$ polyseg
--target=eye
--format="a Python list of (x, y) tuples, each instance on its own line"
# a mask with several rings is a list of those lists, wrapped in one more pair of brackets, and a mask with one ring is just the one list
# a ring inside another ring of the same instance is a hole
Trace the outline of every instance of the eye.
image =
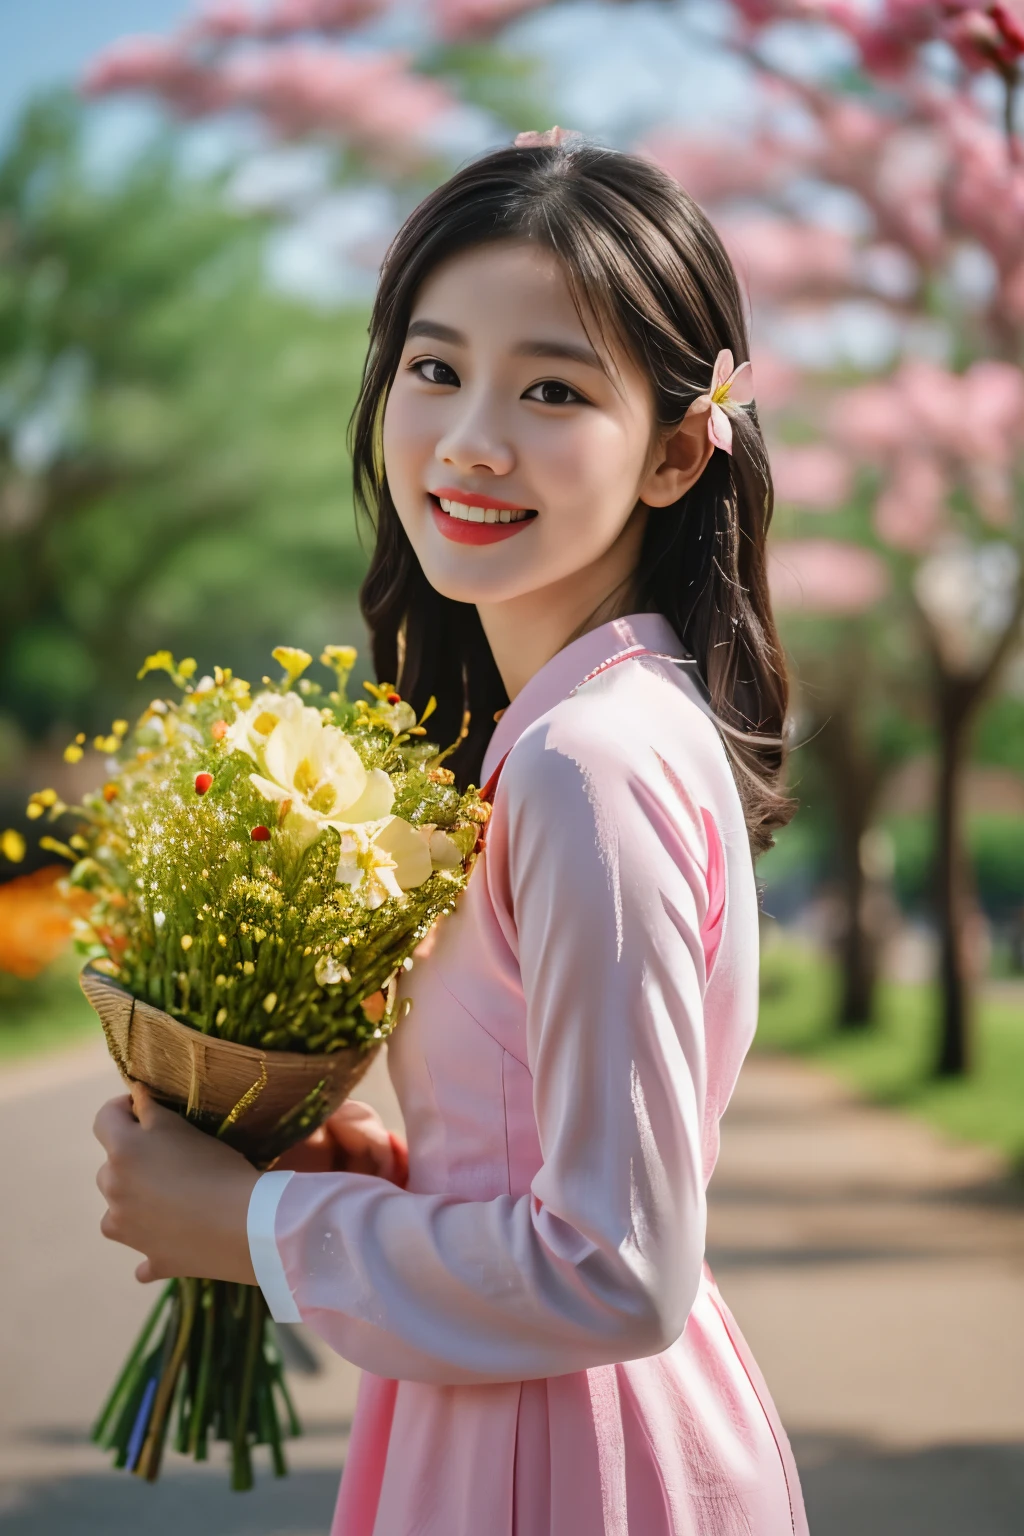
[(554, 380), (545, 380), (533, 386), (525, 392), (523, 398), (532, 400), (549, 405), (558, 406), (581, 403), (586, 403), (583, 396), (562, 381)]
[(451, 366), (435, 358), (428, 358), (419, 360), (410, 365), (411, 371), (417, 375), (426, 383), (449, 387), (458, 387), (460, 383), (458, 376)]

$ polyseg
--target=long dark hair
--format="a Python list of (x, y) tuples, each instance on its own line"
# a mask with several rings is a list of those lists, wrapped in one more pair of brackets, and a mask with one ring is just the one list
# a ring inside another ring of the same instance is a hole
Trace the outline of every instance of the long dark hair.
[[(386, 257), (370, 325), (370, 346), (351, 431), (357, 505), (375, 527), (376, 545), (360, 596), (378, 677), (396, 681), (404, 697), (420, 709), (433, 693), (440, 702), (430, 734), (454, 741), (468, 713), (468, 729), (450, 763), (461, 782), (477, 781), (496, 712), (509, 703), (475, 607), (440, 596), (428, 583), (399, 520), (387, 482), (381, 448), (381, 424), (417, 292), (436, 266), (463, 250), (496, 240), (527, 239), (550, 249), (561, 261), (577, 306), (628, 351), (652, 383), (659, 426), (678, 425), (691, 401), (708, 390), (714, 358), (727, 347), (738, 362), (749, 356), (743, 303), (734, 270), (720, 240), (702, 211), (672, 179), (644, 160), (571, 139), (558, 146), (501, 149), (468, 165), (424, 200), (401, 228)], [(695, 662), (732, 762), (754, 852), (762, 851), (793, 811), (780, 786), (788, 692), (784, 659), (770, 608), (764, 545), (774, 503), (769, 465), (756, 414), (748, 409), (733, 414), (733, 455), (716, 450), (699, 480), (675, 505), (650, 515), (627, 611), (655, 611), (666, 617)]]

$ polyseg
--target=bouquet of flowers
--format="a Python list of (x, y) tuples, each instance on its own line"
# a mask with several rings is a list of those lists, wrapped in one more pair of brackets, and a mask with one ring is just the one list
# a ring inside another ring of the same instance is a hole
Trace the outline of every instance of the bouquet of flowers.
[[(76, 918), (77, 943), (89, 959), (81, 978), (121, 1073), (264, 1167), (322, 1123), (354, 1086), (400, 1015), (397, 976), (412, 965), (412, 952), (465, 885), (490, 810), (474, 789), (462, 794), (424, 728), (433, 700), (420, 719), (391, 686), (365, 684), (370, 698), (349, 701), (345, 687), (357, 653), (350, 647), (328, 646), (319, 659), (335, 674), (329, 692), (306, 677), (310, 654), (283, 646), (273, 653), (284, 674), (258, 691), (223, 668), (194, 682), (195, 663), (160, 652), (148, 658), (139, 676), (163, 669), (178, 688), (177, 700), (154, 699), (132, 730), (122, 719), (93, 743), (106, 760), (107, 782), (70, 809), (49, 789), (31, 797), (30, 816), (77, 814), (78, 826), (66, 843), (45, 836), (42, 844), (74, 861), (67, 882), (92, 898), (87, 916)], [(171, 1426), (176, 1449), (204, 1460), (211, 1436), (230, 1442), (233, 1488), (252, 1487), (251, 1446), (267, 1444), (278, 1476), (285, 1472), (282, 1423), (299, 1433), (266, 1305), (257, 1287), (184, 1278), (166, 1285), (93, 1431), (96, 1442), (116, 1452), (115, 1463), (154, 1481)], [(64, 755), (75, 762), (86, 748), (80, 735)]]

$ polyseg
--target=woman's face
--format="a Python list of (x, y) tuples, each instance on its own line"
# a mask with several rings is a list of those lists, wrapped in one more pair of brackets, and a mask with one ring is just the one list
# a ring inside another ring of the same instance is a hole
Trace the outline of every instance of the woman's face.
[[(648, 383), (628, 358), (608, 349), (579, 319), (560, 262), (545, 248), (519, 241), (474, 247), (443, 264), (425, 281), (414, 306), (399, 368), (389, 395), (382, 428), (387, 481), (400, 519), (430, 584), (450, 599), (479, 604), (502, 603), (562, 582), (581, 580), (598, 568), (606, 585), (628, 578), (636, 559), (645, 507), (682, 493), (658, 483), (653, 397)], [(614, 552), (620, 546), (626, 568), (618, 572)]]

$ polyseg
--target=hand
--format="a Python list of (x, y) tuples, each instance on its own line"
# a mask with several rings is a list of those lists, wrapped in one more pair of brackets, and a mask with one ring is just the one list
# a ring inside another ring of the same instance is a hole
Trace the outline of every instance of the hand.
[(347, 1099), (316, 1132), (287, 1151), (275, 1166), (302, 1172), (358, 1172), (393, 1180), (395, 1174), (395, 1157), (389, 1134), (379, 1115), (368, 1103)]
[(107, 1101), (95, 1118), (94, 1133), (108, 1155), (95, 1180), (109, 1207), (100, 1222), (102, 1234), (146, 1255), (135, 1271), (139, 1281), (191, 1276), (256, 1284), (246, 1235), (249, 1198), (260, 1173), (236, 1150), (200, 1131), (177, 1114), (159, 1105), (142, 1085), (135, 1084), (130, 1094)]

